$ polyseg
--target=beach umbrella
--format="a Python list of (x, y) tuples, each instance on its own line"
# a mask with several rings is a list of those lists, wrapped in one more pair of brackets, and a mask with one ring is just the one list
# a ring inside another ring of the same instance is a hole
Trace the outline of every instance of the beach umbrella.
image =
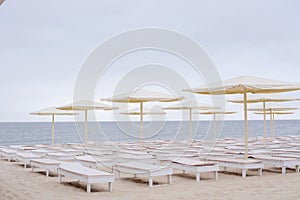
[(238, 112), (232, 112), (226, 111), (228, 112), (224, 111), (208, 111), (206, 112), (196, 112), (193, 114), (200, 114), (209, 115), (213, 115), (214, 125), (214, 138), (216, 135), (216, 115), (221, 115), (234, 114)]
[(68, 104), (67, 104), (63, 106), (57, 107), (57, 109), (62, 110), (67, 110), (80, 111), (84, 111), (85, 121), (85, 138), (84, 140), (86, 144), (88, 141), (88, 122), (87, 124), (88, 118), (88, 111), (95, 110), (104, 110), (106, 111), (118, 109), (117, 107), (112, 107), (112, 106), (97, 102), (96, 102), (89, 100), (83, 100)]
[(49, 108), (45, 108), (41, 110), (40, 110), (30, 113), (32, 115), (48, 116), (52, 116), (52, 144), (54, 144), (54, 119), (55, 115), (76, 115), (79, 113), (75, 113), (70, 111), (65, 111), (57, 109), (54, 107), (47, 107)]
[(294, 112), (286, 112), (278, 111), (275, 111), (271, 112), (254, 112), (254, 114), (265, 114), (263, 115), (267, 114), (268, 115), (269, 113), (270, 117), (270, 136), (272, 140), (274, 133), (273, 135), (274, 129), (273, 131), (274, 127), (273, 129), (274, 124), (273, 126), (274, 122), (274, 115), (283, 115), (294, 114)]
[(143, 108), (144, 110), (143, 104), (146, 102), (170, 102), (179, 101), (185, 98), (183, 97), (176, 97), (176, 96), (163, 93), (150, 90), (146, 89), (140, 89), (138, 90), (133, 92), (129, 92), (124, 94), (118, 95), (108, 98), (101, 99), (101, 100), (106, 101), (121, 103), (139, 103), (140, 105), (140, 112), (139, 110), (140, 116), (140, 142), (141, 148), (142, 150), (143, 130), (143, 112), (144, 114)]
[[(282, 96), (272, 94), (270, 95), (249, 95), (247, 99), (247, 103), (260, 103), (260, 101), (263, 105), (263, 108), (266, 108), (266, 102), (283, 102), (299, 100), (300, 99), (295, 98)], [(264, 109), (263, 113), (264, 111), (264, 141), (266, 142), (266, 112)], [(244, 100), (242, 99), (234, 99), (232, 100), (228, 100), (228, 102), (235, 103), (244, 103)]]
[(184, 91), (200, 94), (214, 95), (235, 94), (243, 94), (244, 114), (244, 132), (245, 154), (245, 158), (249, 157), (248, 156), (248, 132), (247, 99), (247, 94), (250, 93), (256, 94), (271, 93), (275, 93), (293, 91), (300, 90), (300, 84), (282, 81), (272, 80), (258, 77), (250, 76), (243, 76), (234, 78), (223, 81), (208, 84), (197, 88), (191, 89), (185, 89)]
[(192, 141), (193, 136), (192, 123), (193, 122), (192, 115), (192, 111), (195, 110), (205, 110), (220, 109), (220, 107), (217, 107), (206, 104), (201, 103), (194, 101), (183, 101), (181, 102), (180, 102), (175, 105), (174, 105), (167, 107), (163, 108), (166, 110), (185, 110), (189, 111), (189, 130), (190, 140)]
[(268, 113), (270, 116), (270, 136), (272, 139), (273, 131), (273, 120), (272, 120), (274, 117), (274, 113), (281, 113), (279, 112), (283, 113), (283, 111), (287, 111), (296, 110), (299, 108), (285, 107), (280, 107), (277, 105), (268, 105), (268, 107), (262, 108), (250, 108), (247, 110), (254, 111), (265, 113)]

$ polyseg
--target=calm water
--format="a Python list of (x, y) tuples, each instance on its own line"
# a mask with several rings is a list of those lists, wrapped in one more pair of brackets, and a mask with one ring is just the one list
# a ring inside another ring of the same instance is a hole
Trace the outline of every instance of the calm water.
[[(25, 144), (51, 144), (51, 123), (45, 122), (15, 122), (9, 123), (0, 123), (0, 145)], [(100, 122), (90, 122), (88, 125), (89, 141), (138, 141), (139, 137), (139, 122)], [(170, 139), (189, 139), (189, 122), (184, 122), (170, 121), (168, 122), (144, 122), (144, 135), (145, 140), (152, 140), (161, 139), (165, 140)], [(55, 125), (55, 143), (79, 143), (83, 141), (84, 131), (84, 123), (64, 122), (57, 122)], [(216, 129), (220, 138), (230, 137), (241, 138), (243, 137), (243, 121), (226, 121), (223, 126), (219, 121), (217, 124)], [(274, 136), (296, 135), (300, 135), (300, 120), (279, 120), (274, 123)], [(212, 137), (215, 133), (213, 123), (209, 121), (201, 121), (199, 122), (193, 122), (193, 127), (194, 137), (198, 139)], [(263, 136), (263, 121), (249, 121), (249, 137)], [(267, 134), (269, 134), (269, 123), (267, 123)]]

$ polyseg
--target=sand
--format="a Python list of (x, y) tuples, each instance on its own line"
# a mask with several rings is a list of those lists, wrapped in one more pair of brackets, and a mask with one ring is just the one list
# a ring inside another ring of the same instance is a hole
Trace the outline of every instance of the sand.
[(202, 182), (196, 183), (194, 174), (182, 174), (177, 170), (173, 176), (173, 183), (170, 185), (166, 185), (167, 181), (167, 177), (162, 177), (154, 178), (155, 187), (151, 188), (148, 187), (147, 179), (142, 177), (134, 178), (127, 175), (123, 175), (113, 183), (113, 192), (109, 193), (106, 184), (96, 184), (92, 185), (92, 193), (86, 193), (86, 185), (67, 179), (63, 179), (64, 183), (59, 183), (55, 173), (51, 173), (50, 177), (46, 177), (44, 172), (38, 169), (32, 173), (30, 168), (25, 169), (20, 165), (2, 160), (0, 160), (0, 200), (13, 199), (23, 200), (36, 199), (64, 199), (137, 199), (151, 199), (155, 200), (160, 199), (219, 199), (288, 199), (292, 200), (296, 199), (300, 199), (300, 175), (291, 170), (286, 174), (280, 174), (280, 170), (263, 170), (263, 177), (256, 177), (257, 171), (251, 171), (247, 174), (251, 175), (246, 178), (242, 178), (240, 173), (236, 172), (219, 172), (219, 180), (216, 181), (212, 179), (213, 175), (210, 173), (205, 173), (201, 174)]

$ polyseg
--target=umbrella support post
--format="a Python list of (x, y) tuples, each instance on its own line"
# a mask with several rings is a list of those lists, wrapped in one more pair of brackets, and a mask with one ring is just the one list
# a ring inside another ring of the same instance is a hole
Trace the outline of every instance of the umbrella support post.
[(189, 112), (190, 116), (190, 125), (189, 123), (190, 127), (189, 126), (190, 129), (190, 143), (192, 143), (193, 137), (193, 126), (192, 122), (193, 124), (192, 117), (192, 109), (189, 109), (190, 114)]
[(247, 109), (247, 93), (245, 88), (244, 91), (244, 132), (245, 136), (244, 134), (245, 151), (245, 158), (248, 158), (248, 124)]
[(272, 109), (270, 112), (270, 136), (271, 142), (273, 140), (273, 136), (274, 126), (274, 114), (272, 113)]
[(85, 130), (84, 141), (86, 145), (88, 141), (88, 126), (87, 121), (88, 115), (87, 117), (88, 114), (86, 109), (85, 112)]
[(266, 107), (266, 103), (267, 102), (263, 101), (263, 110), (264, 114), (263, 112), (264, 118), (264, 144), (266, 144), (266, 134), (267, 136), (266, 131), (266, 109), (265, 111)]
[(215, 141), (216, 140), (217, 140), (216, 134), (217, 136), (216, 131), (217, 131), (216, 126), (216, 116), (215, 112), (213, 116), (214, 120), (214, 136), (213, 136)]
[(140, 102), (140, 149), (142, 152), (143, 148), (143, 102)]
[(53, 145), (54, 143), (54, 114), (52, 114), (52, 141), (51, 139)]

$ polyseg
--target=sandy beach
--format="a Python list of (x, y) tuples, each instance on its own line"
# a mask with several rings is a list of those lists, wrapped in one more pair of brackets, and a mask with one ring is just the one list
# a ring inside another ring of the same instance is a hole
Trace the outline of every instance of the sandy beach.
[(247, 178), (241, 178), (240, 173), (228, 172), (219, 172), (219, 181), (212, 180), (212, 174), (203, 172), (200, 183), (196, 183), (194, 174), (183, 174), (179, 171), (175, 171), (175, 175), (172, 176), (174, 182), (170, 185), (163, 185), (167, 182), (165, 177), (160, 177), (154, 178), (154, 184), (159, 183), (160, 186), (149, 188), (146, 178), (140, 177), (134, 178), (129, 176), (123, 175), (113, 183), (113, 192), (109, 193), (106, 184), (94, 184), (92, 188), (92, 193), (86, 193), (86, 185), (68, 179), (64, 179), (63, 183), (59, 183), (55, 173), (51, 173), (49, 177), (44, 176), (45, 172), (36, 169), (33, 173), (29, 167), (25, 169), (20, 165), (13, 162), (10, 163), (4, 160), (0, 160), (0, 189), (1, 199), (6, 199), (11, 200), (16, 199), (20, 200), (35, 199), (114, 199), (208, 199), (288, 199), (292, 200), (300, 198), (300, 174), (295, 173), (294, 170), (288, 170), (286, 174), (281, 174), (279, 170), (264, 170), (262, 178), (257, 176), (255, 171), (249, 171)]

